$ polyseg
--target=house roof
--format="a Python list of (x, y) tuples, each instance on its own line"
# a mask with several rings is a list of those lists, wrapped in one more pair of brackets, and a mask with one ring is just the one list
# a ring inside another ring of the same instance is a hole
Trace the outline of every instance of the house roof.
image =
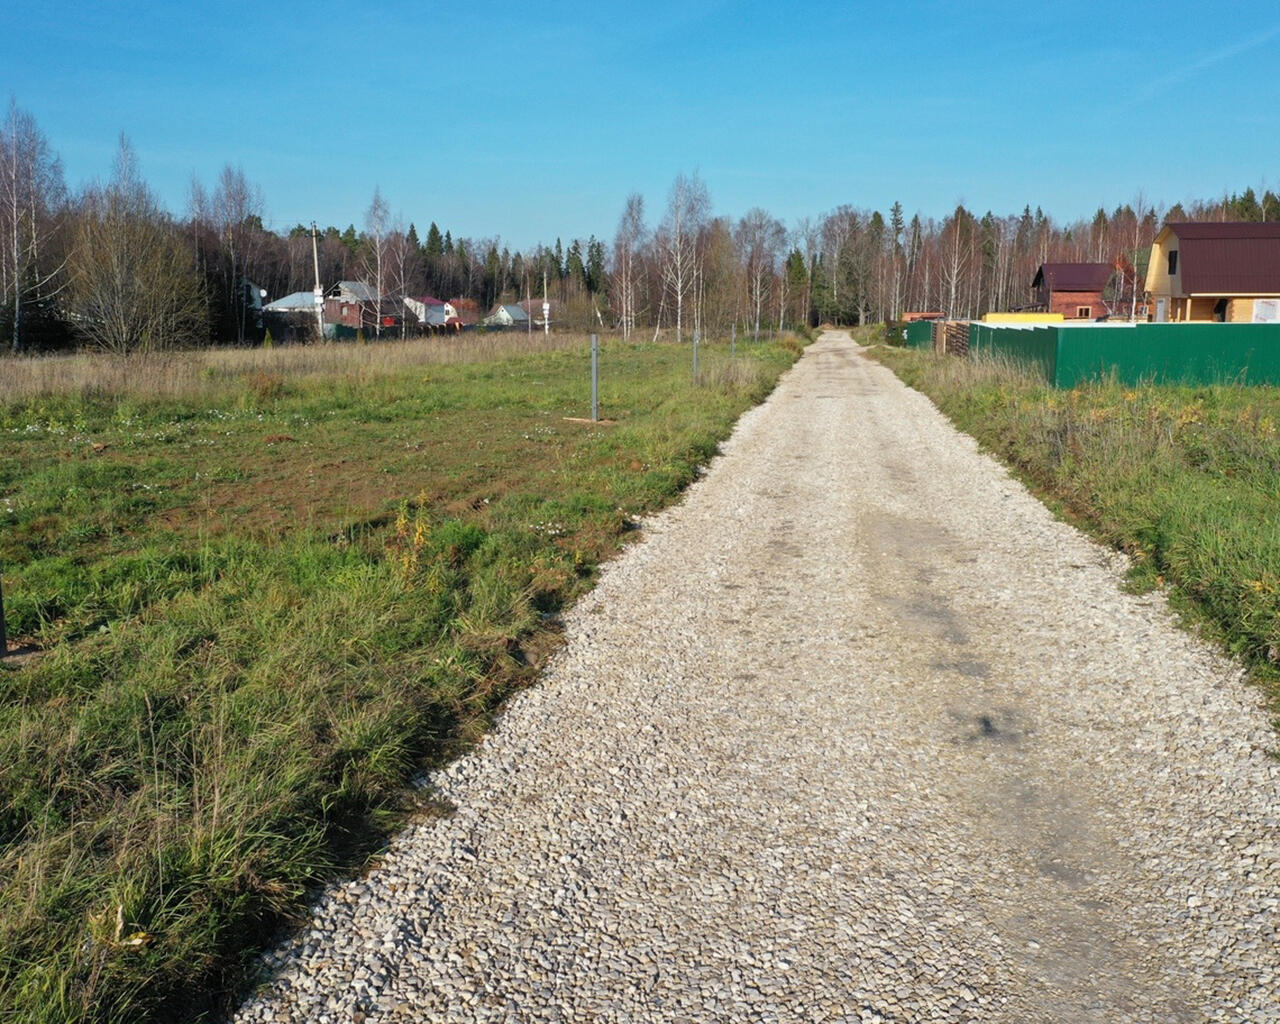
[(316, 311), (316, 301), (313, 291), (299, 291), (285, 296), (272, 302), (264, 307), (264, 311), (279, 312), (290, 312), (302, 310), (312, 312)]
[(505, 311), (512, 320), (524, 320), (528, 319), (528, 315), (524, 309), (520, 306), (515, 304), (504, 304), (496, 306), (491, 316), (497, 316), (500, 311)]
[(1050, 291), (1093, 292), (1101, 292), (1106, 286), (1114, 269), (1111, 263), (1044, 263), (1038, 270), (1031, 287), (1039, 288), (1042, 283), (1047, 284)]
[(1189, 222), (1167, 224), (1164, 229), (1173, 233), (1179, 241), (1179, 267), (1183, 292), (1187, 294), (1280, 294), (1280, 223), (1221, 223)]
[(423, 295), (410, 297), (415, 301), (423, 304), (427, 306), (442, 306), (446, 303), (442, 300), (432, 296)]
[(377, 301), (377, 296), (372, 288), (368, 284), (359, 281), (345, 280), (338, 283), (326, 293), (330, 297), (338, 297), (358, 301)]

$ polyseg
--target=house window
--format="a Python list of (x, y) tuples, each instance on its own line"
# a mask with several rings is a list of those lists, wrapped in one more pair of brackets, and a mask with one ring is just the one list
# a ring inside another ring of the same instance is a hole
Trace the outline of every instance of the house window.
[(1171, 276), (1177, 273), (1178, 255), (1178, 250), (1171, 250), (1168, 254), (1168, 272)]
[(1087, 319), (1091, 318), (1091, 306), (1078, 306), (1076, 312), (1076, 317), (1082, 319)]

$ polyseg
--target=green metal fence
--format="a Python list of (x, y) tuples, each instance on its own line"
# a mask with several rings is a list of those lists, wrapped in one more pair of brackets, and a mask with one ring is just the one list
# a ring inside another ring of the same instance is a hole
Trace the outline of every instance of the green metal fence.
[(932, 347), (932, 321), (918, 320), (905, 325), (905, 343), (908, 347), (928, 349)]
[(971, 351), (1002, 354), (1037, 368), (1048, 383), (1065, 388), (1107, 375), (1129, 385), (1145, 381), (1175, 384), (1243, 383), (1280, 385), (1280, 324), (1202, 324), (1138, 324), (1132, 327), (1046, 327), (1018, 328), (974, 323), (970, 331)]

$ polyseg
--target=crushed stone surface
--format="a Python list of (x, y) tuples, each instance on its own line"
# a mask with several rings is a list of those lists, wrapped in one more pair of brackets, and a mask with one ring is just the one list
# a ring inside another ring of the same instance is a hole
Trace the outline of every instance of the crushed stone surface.
[(1120, 560), (1060, 522), (920, 395), (831, 331), (812, 346), (767, 402), (744, 417), (719, 458), (681, 504), (656, 517), (567, 618), (567, 641), (538, 686), (512, 699), (492, 733), (469, 755), (422, 782), (457, 811), (406, 829), (368, 876), (326, 889), (296, 937), (264, 959), (265, 983), (237, 1011), (236, 1022), (729, 1021), (1280, 1022), (1280, 766), (1270, 755), (1276, 736), (1239, 667), (1177, 627), (1161, 596), (1125, 593)]

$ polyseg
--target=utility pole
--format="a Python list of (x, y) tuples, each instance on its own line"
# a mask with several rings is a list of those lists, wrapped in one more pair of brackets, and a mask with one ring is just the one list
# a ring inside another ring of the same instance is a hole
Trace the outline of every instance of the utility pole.
[(319, 333), (318, 339), (323, 341), (324, 337), (323, 290), (321, 286), (318, 263), (318, 253), (317, 230), (314, 220), (312, 226), (313, 256), (313, 263), (315, 276), (314, 297)]
[(547, 271), (544, 261), (543, 286), (543, 298), (542, 307), (544, 323), (544, 336), (549, 336), (549, 320), (550, 306), (547, 294)]

